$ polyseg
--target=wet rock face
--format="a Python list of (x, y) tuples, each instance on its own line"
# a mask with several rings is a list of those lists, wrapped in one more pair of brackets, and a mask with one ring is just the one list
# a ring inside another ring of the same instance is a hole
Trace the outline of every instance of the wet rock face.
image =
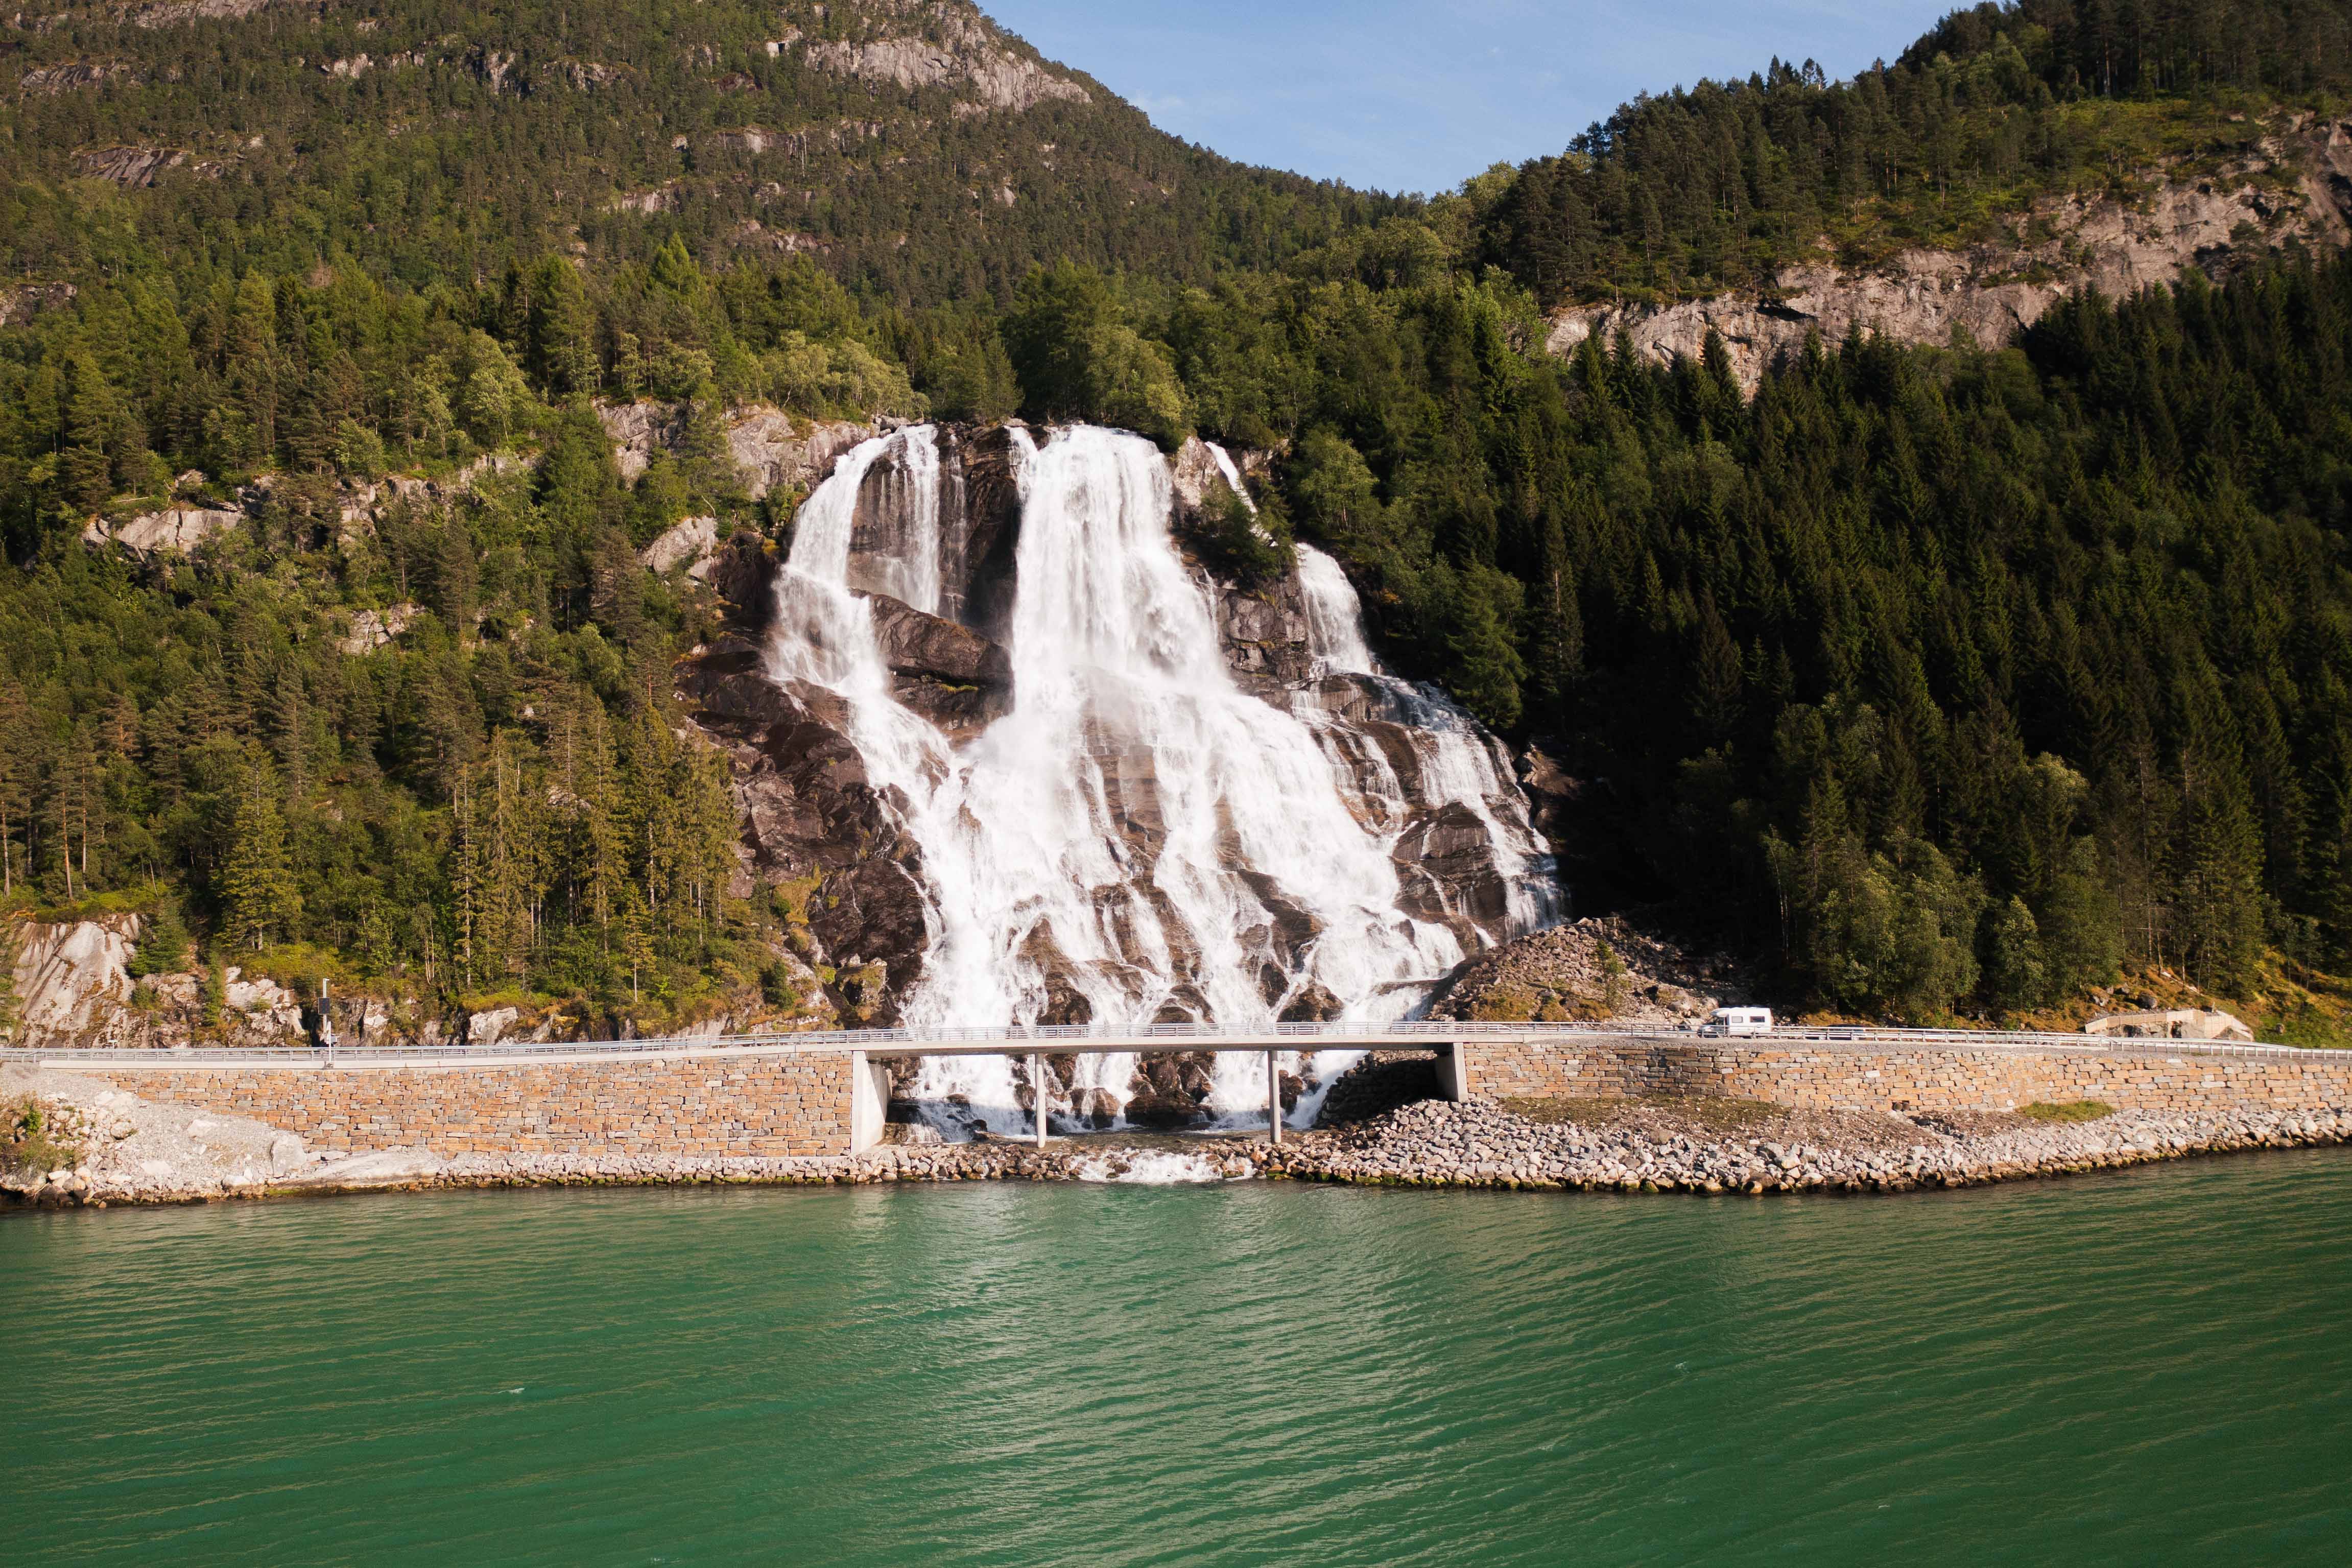
[(1267, 583), (1247, 586), (1229, 581), (1213, 584), (1218, 627), (1228, 663), (1245, 689), (1266, 697), (1313, 680), (1316, 672), (1303, 597), (1296, 576), (1286, 576)]
[(765, 632), (774, 619), (774, 579), (783, 564), (783, 554), (774, 542), (751, 533), (738, 533), (717, 551), (705, 579), (718, 594), (729, 624), (740, 631), (755, 637)]
[(961, 685), (1009, 688), (1013, 675), (1009, 655), (999, 644), (955, 622), (919, 611), (896, 599), (878, 594), (869, 596), (877, 640), (895, 674), (927, 677)]
[(678, 690), (693, 703), (693, 721), (729, 752), (755, 871), (772, 884), (815, 879), (815, 894), (807, 900), (808, 925), (826, 953), (858, 955), (885, 970), (879, 994), (856, 998), (869, 1023), (887, 1024), (896, 1016), (896, 998), (920, 971), (927, 933), (914, 852), (872, 785), (862, 758), (847, 735), (848, 717), (839, 699), (819, 689), (780, 686), (768, 678), (761, 648), (741, 638), (729, 638), (679, 666)]
[[(1394, 689), (1369, 678), (1345, 674), (1326, 676), (1300, 687), (1286, 689), (1297, 702), (1311, 704), (1337, 721), (1337, 747), (1355, 777), (1351, 804), (1367, 826), (1395, 836), (1391, 853), (1402, 887), (1401, 908), (1416, 918), (1452, 925), (1465, 935), (1465, 949), (1511, 935), (1509, 891), (1489, 852), (1488, 827), (1462, 802), (1435, 803), (1429, 771), (1428, 735)], [(1511, 770), (1497, 759), (1497, 778), (1511, 779)], [(1402, 815), (1395, 815), (1394, 795), (1403, 800)]]
[(1016, 586), (1016, 563), (1021, 516), (1013, 426), (999, 426), (978, 432), (941, 429), (943, 511), (948, 523), (941, 536), (941, 615), (1003, 643), (1009, 636)]
[(1012, 707), (1013, 672), (1009, 656), (1003, 647), (957, 622), (919, 611), (887, 595), (868, 595), (877, 645), (895, 679), (895, 693), (900, 702), (924, 717), (959, 743), (973, 738)]
[[(1021, 506), (1014, 456), (1017, 426), (979, 429), (936, 426), (939, 616), (1001, 642), (1009, 635), (1013, 599)], [(845, 583), (855, 592), (907, 600), (911, 585), (905, 563), (917, 554), (921, 497), (904, 454), (894, 449), (875, 461), (861, 482), (853, 516)]]

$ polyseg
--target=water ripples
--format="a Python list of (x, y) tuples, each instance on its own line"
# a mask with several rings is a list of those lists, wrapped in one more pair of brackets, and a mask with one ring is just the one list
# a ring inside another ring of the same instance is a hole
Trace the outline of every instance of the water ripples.
[(2338, 1562), (2352, 1525), (2341, 1478), (2352, 1455), (2352, 1158), (2325, 1152), (2182, 1165), (2102, 1179), (1890, 1199), (1700, 1199), (1369, 1191), (1275, 1184), (454, 1194), (13, 1217), (0, 1221), (0, 1308), (12, 1326), (8, 1443), (16, 1552), (45, 1562), (713, 1562), (986, 1564), (1721, 1563), (1789, 1551), (1811, 1562), (2116, 1563), (2248, 1552), (2268, 1562)]

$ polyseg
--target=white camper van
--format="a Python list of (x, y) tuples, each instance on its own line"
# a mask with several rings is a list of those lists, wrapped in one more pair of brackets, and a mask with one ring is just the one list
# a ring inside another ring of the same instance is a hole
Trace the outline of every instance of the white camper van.
[(1706, 1036), (1738, 1036), (1769, 1034), (1774, 1026), (1769, 1008), (1755, 1007), (1727, 1007), (1716, 1009), (1709, 1022), (1700, 1026), (1698, 1032)]

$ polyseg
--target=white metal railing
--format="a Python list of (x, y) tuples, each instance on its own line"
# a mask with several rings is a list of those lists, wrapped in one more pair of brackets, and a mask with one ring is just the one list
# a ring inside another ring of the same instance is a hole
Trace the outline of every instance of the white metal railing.
[(309, 1065), (551, 1057), (792, 1052), (848, 1048), (906, 1056), (997, 1044), (1046, 1047), (1055, 1054), (1113, 1052), (1138, 1047), (1265, 1050), (1273, 1040), (1296, 1049), (1318, 1041), (1338, 1047), (1502, 1038), (1523, 1040), (1635, 1039), (1655, 1046), (1702, 1044), (1717, 1048), (1772, 1048), (1801, 1045), (1848, 1047), (1876, 1045), (1985, 1050), (2059, 1049), (2087, 1054), (2179, 1054), (2331, 1057), (2339, 1053), (2274, 1045), (2052, 1033), (1784, 1026), (1764, 1034), (1721, 1035), (1596, 1024), (1459, 1023), (1409, 1020), (1375, 1022), (1283, 1023), (1255, 1026), (1160, 1023), (1116, 1030), (1087, 1025), (865, 1029), (573, 1042), (540, 1041), (324, 1048), (309, 1046), (236, 1048), (172, 1047), (0, 1048), (0, 1061), (58, 1061), (267, 1065)]

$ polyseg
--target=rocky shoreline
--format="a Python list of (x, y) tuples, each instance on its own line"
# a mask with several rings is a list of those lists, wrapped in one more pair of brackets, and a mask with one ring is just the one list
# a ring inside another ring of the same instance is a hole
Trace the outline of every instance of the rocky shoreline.
[(1359, 1184), (1530, 1190), (1725, 1194), (1897, 1193), (2114, 1169), (2194, 1155), (2352, 1142), (2352, 1112), (2170, 1115), (2120, 1111), (2077, 1122), (2044, 1122), (2011, 1113), (1801, 1111), (1742, 1100), (1406, 1101), (1350, 1125), (1287, 1134), (1279, 1147), (1257, 1136), (1103, 1135), (1056, 1140), (1042, 1150), (1023, 1141), (890, 1144), (854, 1156), (789, 1158), (471, 1153), (445, 1158), (416, 1148), (335, 1156), (264, 1124), (125, 1098), (95, 1105), (52, 1081), (45, 1097), (87, 1141), (71, 1168), (18, 1172), (0, 1180), (5, 1197), (44, 1206), (172, 1204), (302, 1194), (420, 1189), (656, 1184), (858, 1184), (954, 1181), (1207, 1182), (1271, 1178)]

